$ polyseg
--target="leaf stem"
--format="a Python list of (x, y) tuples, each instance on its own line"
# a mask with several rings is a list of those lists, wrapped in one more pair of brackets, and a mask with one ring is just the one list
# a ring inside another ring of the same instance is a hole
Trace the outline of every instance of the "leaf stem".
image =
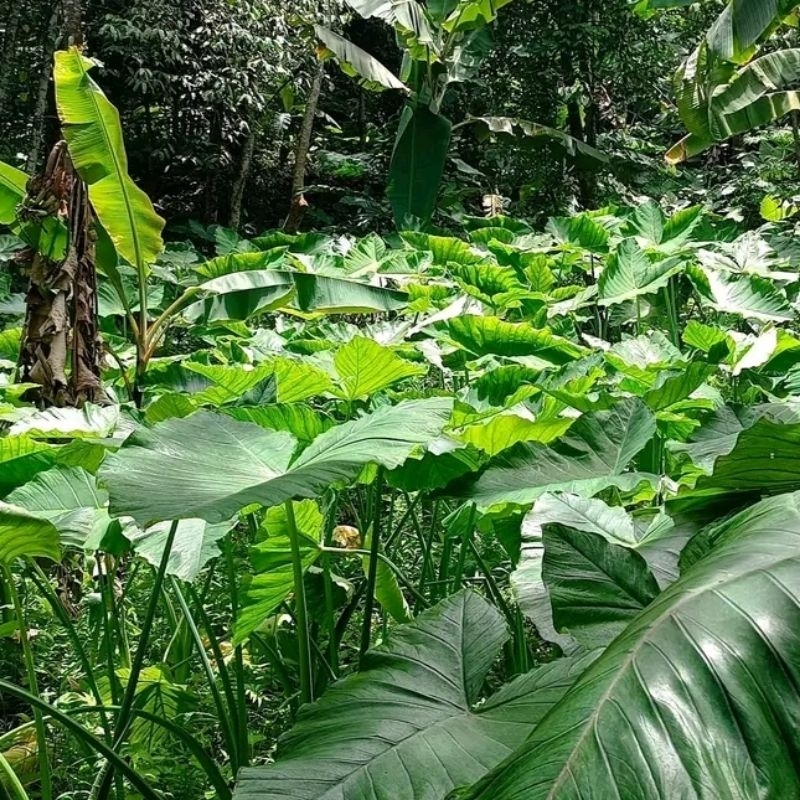
[[(3, 565), (9, 594), (19, 627), (19, 639), (22, 648), (28, 683), (31, 693), (38, 698), (40, 696), (33, 655), (20, 597), (9, 566)], [(47, 745), (47, 736), (43, 717), (40, 709), (34, 705), (33, 711), (35, 723), (39, 772), (41, 800), (52, 800), (53, 794), (52, 783)]]
[(298, 531), (292, 501), (287, 499), (284, 504), (289, 530), (293, 571), (295, 600), (295, 613), (298, 641), (300, 684), (300, 696), (301, 704), (313, 702), (313, 685), (310, 640), (310, 633), (308, 623), (304, 579), (304, 571)]

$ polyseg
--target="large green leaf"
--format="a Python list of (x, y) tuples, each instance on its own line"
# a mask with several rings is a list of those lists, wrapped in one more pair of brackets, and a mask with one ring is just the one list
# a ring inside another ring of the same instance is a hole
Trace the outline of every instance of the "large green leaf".
[(601, 275), (598, 284), (600, 304), (608, 306), (628, 301), (641, 295), (652, 294), (667, 285), (670, 277), (682, 269), (682, 261), (670, 258), (653, 261), (640, 248), (633, 237), (622, 241)]
[(544, 555), (542, 567), (543, 580), (548, 589), (553, 612), (553, 622), (557, 631), (570, 634), (586, 647), (605, 646), (620, 633), (631, 620), (659, 594), (659, 586), (642, 556), (630, 548), (609, 542), (602, 534), (580, 531), (564, 526), (547, 526), (544, 532)]
[[(533, 621), (541, 637), (558, 644), (567, 652), (574, 647), (573, 636), (585, 643), (606, 645), (633, 614), (645, 605), (641, 585), (651, 592), (654, 586), (646, 579), (647, 567), (632, 550), (640, 544), (633, 520), (623, 508), (609, 506), (601, 500), (567, 493), (555, 494), (545, 493), (522, 520), (520, 554), (517, 566), (511, 576), (511, 585), (520, 608)], [(581, 608), (588, 610), (584, 620), (577, 612)], [(545, 576), (546, 561), (550, 572)], [(569, 635), (560, 631), (569, 628)]]
[(88, 73), (96, 63), (81, 54), (77, 47), (56, 52), (54, 75), (56, 102), (64, 136), (67, 141), (71, 158), (79, 174), (89, 187), (89, 196), (98, 219), (110, 237), (119, 255), (137, 268), (142, 276), (163, 249), (161, 234), (165, 222), (155, 212), (149, 198), (135, 184), (129, 175), (119, 114)]
[(523, 747), (464, 796), (471, 800), (610, 797), (656, 800), (785, 797), (800, 795), (800, 742), (794, 732), (800, 707), (800, 525), (800, 494), (790, 494), (766, 500), (730, 520), (719, 533), (714, 548), (634, 620), (543, 719)]
[(408, 218), (416, 218), (427, 224), (434, 212), (440, 183), (449, 149), (452, 127), (450, 121), (441, 115), (430, 110), (426, 105), (419, 103), (415, 105), (406, 105), (402, 114), (391, 160), (387, 193), (391, 204), (396, 225), (401, 229)]
[(125, 443), (119, 452), (107, 457), (100, 474), (109, 491), (113, 514), (133, 516), (142, 525), (166, 519), (195, 518), (221, 523), (249, 504), (277, 505), (293, 497), (314, 497), (333, 482), (352, 480), (366, 463), (377, 463), (389, 469), (401, 465), (415, 450), (439, 435), (450, 414), (452, 401), (447, 398), (403, 402), (328, 430), (316, 438), (299, 456), (294, 456), (297, 442), (289, 433), (265, 430), (257, 425), (204, 411), (183, 419), (171, 419), (149, 430), (138, 429)]
[(478, 128), (479, 134), (484, 138), (489, 135), (503, 135), (510, 138), (544, 139), (558, 146), (566, 156), (578, 162), (581, 167), (597, 167), (609, 162), (608, 156), (590, 145), (557, 129), (519, 118), (494, 116), (470, 118), (465, 124), (473, 124)]
[(352, 400), (365, 396), (370, 396), (405, 378), (425, 374), (427, 369), (404, 360), (389, 349), (370, 339), (358, 335), (338, 350), (334, 358), (334, 365), (340, 380), (340, 393), (345, 399)]
[(0, 161), (0, 224), (10, 226), (17, 221), (17, 207), (25, 196), (28, 177), (24, 172)]
[(639, 399), (630, 398), (618, 403), (613, 409), (584, 415), (575, 422), (565, 436), (550, 446), (536, 443), (518, 445), (490, 461), (486, 469), (476, 477), (452, 488), (458, 495), (474, 500), (483, 508), (503, 503), (529, 504), (546, 491), (566, 491), (589, 497), (612, 485), (628, 491), (644, 480), (652, 480), (652, 476), (626, 471), (631, 461), (645, 446), (655, 433), (656, 425), (654, 416)]
[(53, 523), (24, 509), (0, 501), (0, 565), (9, 565), (14, 559), (22, 557), (38, 557), (51, 559), (56, 561), (60, 558), (58, 532)]
[(25, 509), (31, 514), (52, 522), (59, 533), (63, 544), (86, 549), (98, 549), (110, 522), (107, 509), (108, 495), (97, 487), (95, 477), (79, 467), (56, 467), (38, 474), (30, 481), (11, 492), (6, 499), (8, 503)]
[[(209, 560), (221, 554), (217, 543), (234, 527), (235, 519), (212, 525), (201, 519), (183, 519), (178, 522), (173, 543), (167, 562), (167, 574), (173, 575), (185, 581), (193, 581)], [(135, 526), (123, 527), (123, 535), (130, 541), (135, 552), (154, 566), (158, 566), (161, 562), (172, 522), (157, 522), (143, 531)]]
[(735, 275), (711, 269), (703, 270), (692, 266), (688, 272), (699, 292), (706, 301), (719, 311), (736, 314), (749, 318), (767, 321), (787, 321), (794, 319), (794, 314), (783, 292), (770, 280), (761, 276), (746, 274)]
[(492, 354), (510, 357), (534, 357), (544, 362), (559, 365), (566, 364), (588, 353), (586, 349), (562, 337), (556, 335), (547, 329), (538, 329), (526, 323), (510, 323), (495, 317), (472, 315), (464, 315), (448, 321), (448, 331), (453, 341), (476, 356)]
[(440, 800), (449, 789), (474, 781), (522, 742), (535, 724), (593, 656), (555, 662), (516, 680), (479, 707), (474, 707), (487, 672), (508, 636), (503, 620), (495, 608), (473, 593), (463, 592), (450, 597), (409, 624), (395, 628), (387, 644), (369, 653), (364, 670), (333, 685), (318, 702), (301, 710), (298, 723), (282, 741), (278, 761), (272, 765), (241, 770), (234, 794), (235, 800), (266, 800), (279, 797), (297, 800)]
[(26, 435), (0, 437), (0, 496), (4, 495), (16, 487), (20, 486), (40, 472), (49, 468), (53, 464), (56, 454), (56, 449), (42, 442), (36, 440)]
[[(398, 310), (407, 304), (407, 295), (402, 292), (345, 279), (283, 270), (245, 269), (212, 279), (192, 289), (192, 294), (207, 295), (203, 299), (187, 305), (182, 313), (188, 320), (197, 323), (248, 319), (252, 316), (280, 308), (304, 312), (348, 314)], [(234, 260), (252, 253), (228, 257)]]

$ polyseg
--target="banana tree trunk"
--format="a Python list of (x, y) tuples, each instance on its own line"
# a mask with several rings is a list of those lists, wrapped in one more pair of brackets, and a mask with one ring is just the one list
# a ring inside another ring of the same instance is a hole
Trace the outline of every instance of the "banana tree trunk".
[(56, 208), (68, 231), (68, 243), (64, 256), (54, 260), (32, 250), (28, 257), (27, 272), (30, 282), (26, 300), (27, 310), (20, 355), (20, 376), (22, 381), (38, 384), (36, 401), (42, 406), (81, 406), (87, 402), (99, 403), (105, 399), (100, 380), (102, 349), (97, 323), (97, 306), (93, 218), (85, 186), (78, 178), (71, 164), (65, 143), (60, 141), (52, 151), (43, 174), (31, 179), (25, 205), (27, 209)]

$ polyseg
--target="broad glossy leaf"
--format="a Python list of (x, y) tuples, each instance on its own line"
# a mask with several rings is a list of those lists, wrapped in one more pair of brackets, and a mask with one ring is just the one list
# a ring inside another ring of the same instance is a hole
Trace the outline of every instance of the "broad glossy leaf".
[(182, 312), (187, 319), (195, 323), (236, 320), (245, 320), (255, 315), (279, 308), (292, 308), (305, 313), (367, 313), (396, 310), (405, 306), (408, 297), (405, 293), (341, 278), (280, 270), (247, 269), (209, 280), (193, 290), (208, 297), (189, 305)]
[[(235, 519), (212, 525), (201, 519), (183, 519), (178, 522), (172, 547), (167, 562), (167, 573), (188, 582), (193, 581), (210, 559), (220, 555), (220, 551), (217, 543), (234, 527)], [(143, 530), (133, 526), (124, 527), (123, 534), (130, 542), (135, 552), (151, 564), (157, 567), (161, 562), (172, 522), (166, 521), (157, 523)]]
[(655, 800), (781, 797), (800, 793), (797, 739), (789, 734), (800, 711), (800, 669), (797, 658), (800, 637), (800, 496), (791, 494), (765, 500), (731, 520), (712, 550), (642, 612), (551, 710), (520, 749), (464, 796), (471, 800), (609, 797), (651, 798)]
[(53, 523), (24, 509), (0, 501), (0, 565), (8, 566), (17, 558), (29, 558), (40, 557), (58, 561), (60, 557), (58, 532)]
[(51, 446), (25, 435), (0, 437), (0, 496), (25, 483), (38, 473), (51, 467), (55, 461), (57, 450)]
[(107, 508), (108, 494), (97, 487), (95, 477), (79, 467), (56, 467), (40, 473), (31, 480), (8, 495), (6, 501), (50, 522), (56, 527), (62, 544), (89, 550), (98, 549), (110, 522)]
[(303, 447), (334, 425), (332, 420), (302, 403), (278, 404), (255, 407), (231, 407), (224, 409), (225, 413), (237, 420), (251, 422), (271, 430), (286, 431), (293, 435)]
[(197, 518), (220, 523), (252, 503), (271, 507), (293, 497), (313, 497), (334, 482), (352, 480), (366, 463), (377, 463), (389, 469), (400, 465), (414, 450), (439, 435), (450, 414), (451, 402), (448, 398), (403, 402), (328, 430), (316, 438), (299, 456), (295, 457), (296, 441), (289, 433), (265, 430), (257, 425), (204, 411), (183, 419), (171, 419), (149, 430), (138, 429), (125, 443), (119, 452), (108, 456), (100, 474), (109, 491), (113, 514), (133, 516), (142, 525), (166, 519)]
[(699, 292), (716, 309), (723, 312), (736, 314), (749, 318), (768, 321), (787, 321), (793, 319), (794, 315), (785, 296), (771, 280), (755, 275), (744, 274), (736, 276), (714, 270), (706, 270), (702, 272), (697, 268), (690, 268), (689, 273)]
[(49, 408), (38, 412), (14, 424), (9, 431), (11, 435), (50, 439), (69, 438), (104, 438), (110, 436), (115, 430), (120, 422), (120, 410), (118, 406), (99, 406), (86, 403), (82, 408)]
[(642, 295), (654, 293), (668, 284), (670, 278), (682, 269), (682, 261), (670, 258), (659, 260), (651, 260), (645, 252), (641, 250), (634, 239), (625, 239), (619, 245), (599, 279), (599, 303), (606, 306), (622, 303)]
[(652, 480), (652, 476), (626, 471), (630, 462), (645, 446), (655, 433), (655, 418), (640, 400), (631, 398), (618, 403), (612, 410), (587, 414), (575, 421), (566, 435), (551, 446), (536, 443), (519, 445), (490, 461), (486, 469), (473, 480), (453, 487), (459, 496), (475, 500), (482, 509), (502, 503), (529, 504), (546, 491), (565, 491), (590, 496), (612, 485), (628, 491), (644, 480)]
[(543, 581), (547, 587), (553, 611), (553, 622), (557, 631), (570, 634), (586, 647), (605, 646), (621, 632), (629, 622), (659, 594), (659, 587), (644, 558), (634, 550), (611, 542), (602, 534), (576, 530), (565, 526), (546, 526), (544, 533)]
[(337, 350), (334, 360), (334, 365), (340, 380), (340, 393), (345, 399), (352, 400), (374, 394), (405, 378), (422, 375), (428, 370), (424, 367), (413, 364), (400, 357), (390, 349), (379, 344), (373, 340), (358, 336)]
[(262, 800), (282, 796), (296, 800), (440, 800), (448, 790), (475, 780), (522, 742), (537, 720), (563, 692), (592, 655), (579, 662), (564, 659), (525, 675), (473, 710), (486, 674), (508, 636), (501, 615), (489, 604), (473, 593), (461, 592), (419, 616), (415, 622), (394, 629), (387, 644), (369, 653), (364, 670), (333, 685), (318, 702), (301, 710), (298, 723), (282, 741), (276, 764), (241, 770), (234, 794), (235, 800)]
[(558, 365), (566, 364), (586, 354), (586, 349), (545, 329), (538, 329), (526, 323), (515, 323), (507, 322), (496, 317), (466, 315), (448, 321), (448, 331), (453, 341), (476, 356), (480, 356), (492, 354), (510, 357), (533, 356), (545, 362)]

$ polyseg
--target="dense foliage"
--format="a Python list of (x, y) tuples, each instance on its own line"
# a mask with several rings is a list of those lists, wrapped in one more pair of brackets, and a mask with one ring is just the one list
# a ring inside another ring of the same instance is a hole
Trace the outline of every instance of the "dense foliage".
[(5, 18), (0, 96), (0, 642), (0, 798), (38, 799), (401, 800), (784, 798), (800, 796), (800, 638), (800, 255), (795, 240), (800, 194), (795, 4), (749, 0), (720, 4), (664, 0), (528, 3), (521, 0), (349, 0), (341, 4), (94, 2), (23, 0)]

